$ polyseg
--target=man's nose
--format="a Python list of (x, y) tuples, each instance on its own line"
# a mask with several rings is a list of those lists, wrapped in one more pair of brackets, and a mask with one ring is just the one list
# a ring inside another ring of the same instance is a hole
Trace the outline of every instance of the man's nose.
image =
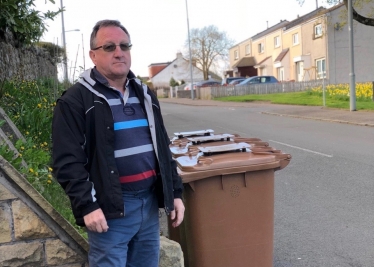
[(114, 53), (116, 56), (120, 55), (124, 55), (123, 54), (124, 51), (122, 51), (119, 45), (117, 45), (114, 51)]

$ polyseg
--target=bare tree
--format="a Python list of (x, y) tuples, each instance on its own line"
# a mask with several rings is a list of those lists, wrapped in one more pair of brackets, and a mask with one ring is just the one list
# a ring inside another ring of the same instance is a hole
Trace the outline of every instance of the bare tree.
[[(201, 67), (203, 71), (204, 80), (208, 80), (209, 71), (213, 63), (223, 60), (227, 59), (229, 48), (233, 46), (234, 41), (228, 38), (226, 32), (220, 32), (216, 26), (212, 25), (199, 29), (192, 29), (190, 33), (191, 51), (191, 59), (195, 62), (197, 66)], [(187, 58), (189, 58), (188, 39), (186, 43)]]

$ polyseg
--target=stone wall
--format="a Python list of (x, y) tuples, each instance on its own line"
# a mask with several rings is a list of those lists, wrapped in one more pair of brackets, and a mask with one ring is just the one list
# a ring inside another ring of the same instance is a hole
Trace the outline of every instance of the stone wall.
[(52, 56), (42, 48), (29, 46), (29, 47), (18, 48), (10, 35), (6, 35), (4, 40), (0, 40), (0, 81), (7, 79), (11, 79), (19, 76), (22, 79), (29, 80), (41, 78), (48, 78), (53, 77), (57, 78), (57, 67), (53, 60)]
[(86, 240), (58, 213), (52, 207), (27, 181), (24, 177), (20, 174), (6, 161), (0, 155), (0, 267), (10, 266), (14, 267), (23, 266), (42, 266), (44, 267), (55, 266), (78, 267), (87, 266), (87, 256), (88, 244)]

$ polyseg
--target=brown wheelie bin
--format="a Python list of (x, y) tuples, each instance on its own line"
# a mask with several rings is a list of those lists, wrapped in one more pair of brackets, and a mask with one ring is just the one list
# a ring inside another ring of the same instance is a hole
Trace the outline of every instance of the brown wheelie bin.
[(184, 221), (181, 228), (169, 229), (170, 238), (180, 243), (184, 254), (185, 266), (190, 267), (269, 267), (273, 266), (274, 197), (274, 172), (287, 166), (291, 158), (289, 154), (270, 148), (257, 148), (252, 151), (248, 143), (237, 143), (211, 147), (199, 147), (201, 152), (199, 157), (183, 156), (176, 158), (179, 173), (182, 178), (185, 188), (183, 196), (186, 208)]

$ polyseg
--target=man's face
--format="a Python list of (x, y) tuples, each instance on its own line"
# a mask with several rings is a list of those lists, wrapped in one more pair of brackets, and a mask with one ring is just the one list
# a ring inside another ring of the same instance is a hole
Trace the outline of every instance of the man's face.
[(104, 45), (113, 44), (117, 45), (114, 51), (108, 52), (104, 51), (102, 48), (95, 50), (90, 50), (90, 57), (99, 72), (103, 75), (110, 80), (115, 80), (122, 79), (127, 76), (131, 66), (131, 57), (130, 50), (126, 51), (122, 51), (118, 45), (130, 42), (128, 35), (119, 27), (109, 26), (111, 27), (104, 27), (99, 29), (96, 36), (96, 47)]

